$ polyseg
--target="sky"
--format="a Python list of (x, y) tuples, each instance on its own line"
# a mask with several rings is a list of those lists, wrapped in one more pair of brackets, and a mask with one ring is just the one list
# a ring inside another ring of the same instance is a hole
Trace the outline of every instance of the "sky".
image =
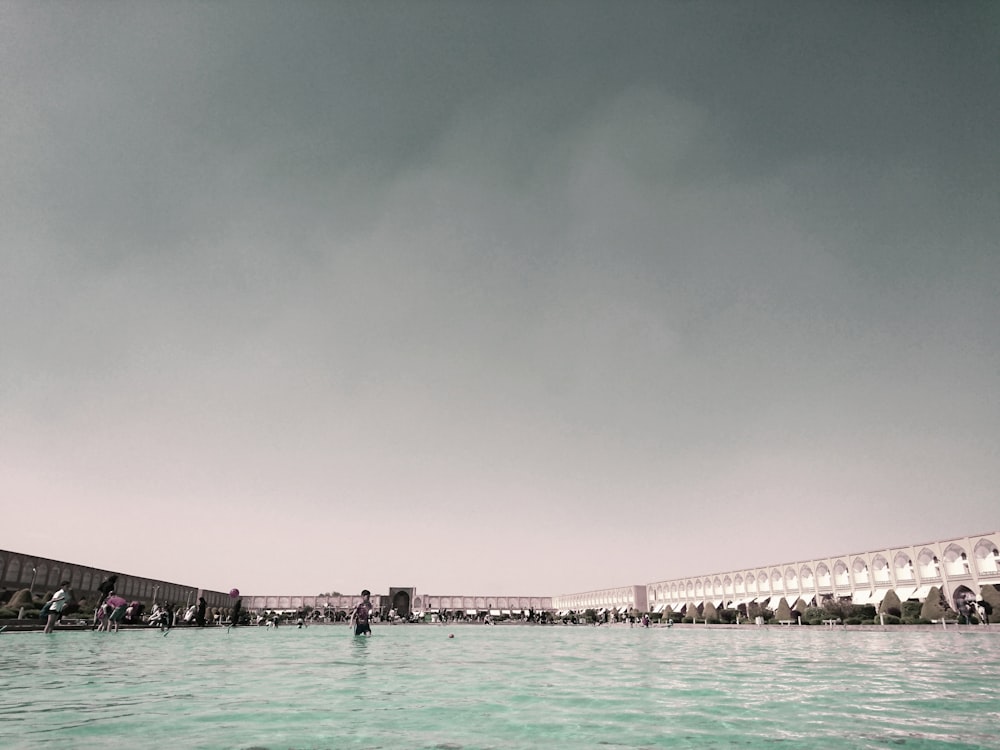
[(0, 18), (0, 548), (217, 590), (304, 595), (413, 585), (419, 594), (557, 595), (917, 543), (1000, 529), (1000, 5), (990, 2), (431, 2), (5, 2)]

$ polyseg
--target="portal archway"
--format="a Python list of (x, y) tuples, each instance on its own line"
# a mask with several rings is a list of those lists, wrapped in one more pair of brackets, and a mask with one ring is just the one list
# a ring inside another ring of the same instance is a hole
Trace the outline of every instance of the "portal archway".
[(394, 596), (392, 600), (392, 606), (400, 616), (408, 616), (410, 608), (410, 598), (407, 592), (403, 591), (399, 591)]

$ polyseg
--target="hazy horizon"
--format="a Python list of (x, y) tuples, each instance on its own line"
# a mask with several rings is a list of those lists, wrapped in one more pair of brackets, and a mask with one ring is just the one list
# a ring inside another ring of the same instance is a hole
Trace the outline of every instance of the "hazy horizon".
[(39, 3), (12, 1), (0, 13), (0, 488), (4, 510), (0, 547), (155, 578), (262, 594), (415, 587), (423, 594), (557, 595), (996, 530), (1000, 471), (1000, 6), (994, 3), (369, 2)]

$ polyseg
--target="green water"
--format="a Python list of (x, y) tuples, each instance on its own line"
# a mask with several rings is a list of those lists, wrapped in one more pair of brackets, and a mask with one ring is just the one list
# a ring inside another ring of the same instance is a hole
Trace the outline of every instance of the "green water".
[(539, 748), (543, 747), (712, 748), (1000, 748), (1000, 634), (979, 631), (867, 632), (805, 628), (739, 629), (382, 625), (371, 639), (350, 637), (345, 626), (178, 630), (163, 638), (158, 631), (19, 633), (0, 634), (0, 748), (265, 748), (269, 750), (339, 748)]

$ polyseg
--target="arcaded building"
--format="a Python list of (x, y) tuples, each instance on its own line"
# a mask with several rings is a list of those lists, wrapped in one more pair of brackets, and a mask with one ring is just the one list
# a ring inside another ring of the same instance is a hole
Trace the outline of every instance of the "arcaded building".
[(118, 575), (116, 593), (127, 599), (140, 601), (144, 603), (169, 602), (175, 605), (195, 603), (199, 597), (203, 595), (210, 607), (227, 607), (232, 605), (228, 593), (203, 589), (196, 586), (138, 576), (7, 550), (0, 550), (0, 591), (8, 590), (29, 589), (34, 593), (54, 593), (62, 580), (69, 580), (74, 591), (79, 598), (88, 598), (95, 601), (99, 595), (97, 588), (104, 579), (113, 574)]
[(1000, 531), (983, 534), (804, 560), (663, 580), (641, 586), (631, 586), (552, 597), (557, 609), (611, 608), (661, 612), (668, 607), (673, 611), (710, 602), (717, 608), (757, 603), (774, 606), (784, 597), (791, 606), (797, 599), (818, 604), (827, 599), (849, 600), (859, 604), (880, 604), (891, 589), (903, 600), (925, 600), (932, 587), (937, 587), (954, 609), (962, 599), (979, 599), (982, 585), (1000, 585)]

